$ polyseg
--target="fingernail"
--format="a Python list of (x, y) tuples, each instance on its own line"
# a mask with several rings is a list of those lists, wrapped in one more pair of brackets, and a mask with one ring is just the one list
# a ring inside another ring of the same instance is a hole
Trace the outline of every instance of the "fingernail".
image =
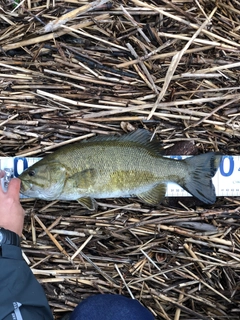
[(0, 170), (0, 176), (2, 179), (5, 175), (5, 171), (1, 169)]

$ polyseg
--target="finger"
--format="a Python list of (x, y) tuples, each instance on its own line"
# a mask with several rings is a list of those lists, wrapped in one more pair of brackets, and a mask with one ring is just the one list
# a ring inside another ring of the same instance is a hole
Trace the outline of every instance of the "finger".
[(19, 195), (20, 189), (21, 180), (17, 178), (14, 178), (9, 182), (7, 194), (11, 197), (17, 199), (19, 199)]
[(0, 179), (4, 177), (5, 175), (5, 171), (0, 169)]

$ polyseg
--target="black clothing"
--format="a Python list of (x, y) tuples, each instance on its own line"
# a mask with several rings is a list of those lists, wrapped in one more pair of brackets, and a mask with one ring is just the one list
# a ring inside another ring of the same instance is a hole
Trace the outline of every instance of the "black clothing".
[(54, 320), (43, 289), (36, 279), (31, 270), (22, 257), (21, 248), (16, 246), (3, 244), (1, 248), (0, 257), (0, 320)]

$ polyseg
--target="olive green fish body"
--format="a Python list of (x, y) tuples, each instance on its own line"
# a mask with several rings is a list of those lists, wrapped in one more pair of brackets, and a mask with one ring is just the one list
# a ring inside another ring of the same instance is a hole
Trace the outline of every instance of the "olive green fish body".
[[(145, 130), (137, 130), (136, 132), (120, 137), (99, 137), (63, 147), (39, 161), (20, 175), (22, 183), (21, 192), (28, 196), (49, 200), (77, 200), (89, 209), (95, 209), (94, 199), (135, 196), (152, 205), (159, 204), (166, 192), (166, 182), (171, 181), (177, 183), (194, 195), (208, 203), (215, 202), (215, 192), (211, 180), (220, 161), (214, 153), (210, 153), (194, 157), (194, 161), (188, 159), (180, 161), (167, 158), (161, 156), (158, 143), (150, 141), (151, 134)], [(198, 188), (194, 185), (198, 179)], [(207, 186), (208, 193), (204, 190)]]
[[(75, 156), (78, 160), (80, 164), (71, 163), (71, 159), (64, 159), (64, 156), (60, 156), (59, 162), (65, 167), (67, 172), (73, 177), (67, 180), (65, 191), (71, 192), (71, 187), (81, 188), (84, 194), (95, 198), (118, 197), (130, 196), (141, 190), (149, 188), (157, 183), (162, 179), (168, 181), (168, 174), (164, 174), (172, 161), (166, 161), (166, 158), (161, 157), (140, 146), (136, 146), (131, 143), (117, 143), (114, 141), (107, 141), (107, 143), (100, 143), (96, 142), (76, 147), (72, 155), (76, 152)], [(179, 175), (181, 167), (185, 167), (182, 162), (175, 169), (175, 176)]]

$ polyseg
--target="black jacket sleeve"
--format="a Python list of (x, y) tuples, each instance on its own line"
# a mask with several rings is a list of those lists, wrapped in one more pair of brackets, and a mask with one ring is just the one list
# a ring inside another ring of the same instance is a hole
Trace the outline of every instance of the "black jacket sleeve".
[(52, 320), (53, 316), (49, 306), (43, 289), (22, 257), (21, 248), (11, 245), (2, 245), (0, 256), (0, 320)]

